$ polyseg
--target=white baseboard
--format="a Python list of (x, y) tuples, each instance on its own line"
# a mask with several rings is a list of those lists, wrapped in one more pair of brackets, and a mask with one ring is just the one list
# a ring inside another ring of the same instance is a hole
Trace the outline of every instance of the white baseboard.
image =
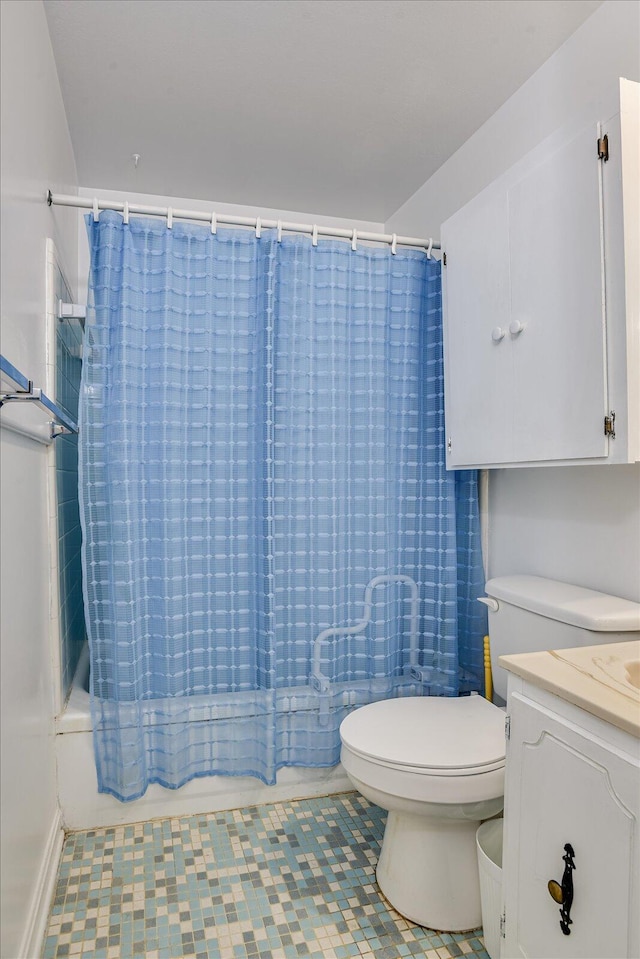
[(19, 950), (18, 959), (40, 959), (52, 900), (64, 841), (64, 833), (61, 813), (58, 809), (53, 820), (40, 866), (38, 877), (30, 906), (26, 925)]

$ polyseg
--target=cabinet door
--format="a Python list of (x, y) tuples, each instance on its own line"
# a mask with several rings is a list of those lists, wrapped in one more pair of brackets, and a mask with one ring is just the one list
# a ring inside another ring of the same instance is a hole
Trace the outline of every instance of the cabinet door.
[(443, 270), (445, 350), (445, 413), (449, 468), (595, 459), (608, 456), (608, 442), (604, 432), (604, 417), (608, 411), (601, 166), (597, 153), (597, 126), (595, 122), (583, 130), (560, 133), (542, 144), (443, 224), (442, 239), (447, 261)]
[(509, 321), (510, 298), (509, 285), (508, 205), (506, 191), (500, 185), (487, 189), (443, 226), (443, 245), (447, 252), (447, 264), (443, 275), (444, 311), (445, 407), (448, 447), (447, 466), (452, 467), (511, 460), (513, 445), (511, 404), (507, 401), (514, 389), (512, 365), (505, 349), (507, 341), (494, 338), (494, 330), (506, 331)]
[(603, 427), (607, 401), (601, 197), (602, 164), (597, 155), (598, 128), (593, 123), (557, 150), (549, 150), (546, 158), (509, 189), (510, 330), (508, 345), (512, 351), (516, 387), (511, 400), (514, 417), (513, 462), (599, 457), (607, 455), (608, 442)]
[(632, 462), (640, 459), (640, 281), (640, 130), (640, 84), (620, 79), (620, 110), (603, 124), (603, 133), (608, 136), (609, 159), (603, 166), (603, 192), (605, 248), (608, 354), (608, 385), (610, 409), (616, 412), (616, 438), (610, 444), (610, 462)]
[[(503, 958), (524, 957), (531, 959), (613, 959), (635, 956), (638, 945), (637, 917), (638, 887), (638, 766), (631, 758), (580, 732), (540, 706), (514, 695), (510, 700), (511, 736), (508, 751), (505, 812), (504, 892), (506, 936), (501, 953)], [(562, 881), (564, 846), (571, 843), (575, 854), (570, 934), (565, 936), (560, 927), (559, 905), (549, 896), (548, 880)]]

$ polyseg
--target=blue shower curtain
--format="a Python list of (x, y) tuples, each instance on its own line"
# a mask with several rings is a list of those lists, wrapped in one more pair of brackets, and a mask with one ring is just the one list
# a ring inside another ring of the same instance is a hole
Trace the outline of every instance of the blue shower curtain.
[(339, 760), (339, 723), (353, 706), (382, 697), (411, 694), (453, 695), (481, 687), (483, 611), (474, 599), (482, 589), (475, 473), (446, 473), (444, 449), (440, 264), (419, 251), (372, 248), (294, 236), (219, 229), (141, 219), (106, 212), (87, 220), (91, 249), (90, 308), (87, 320), (81, 401), (80, 476), (85, 604), (91, 655), (91, 698), (99, 789), (123, 800), (136, 799), (153, 781), (175, 789), (192, 778), (215, 773), (256, 776), (271, 784), (281, 766), (331, 766)]

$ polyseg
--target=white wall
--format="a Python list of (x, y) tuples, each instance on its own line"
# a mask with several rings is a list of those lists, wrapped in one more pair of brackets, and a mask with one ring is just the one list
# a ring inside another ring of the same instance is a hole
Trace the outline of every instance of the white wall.
[[(2, 903), (1, 956), (16, 958), (25, 945), (45, 852), (57, 811), (53, 726), (53, 689), (49, 627), (49, 555), (47, 505), (47, 466), (52, 450), (0, 428), (0, 449), (2, 476), (1, 557), (1, 807), (2, 829), (1, 886)], [(76, 193), (75, 164), (42, 2), (7, 0), (1, 4), (2, 217), (1, 352), (38, 385), (45, 377), (45, 241), (49, 235), (55, 239), (72, 283), (77, 270), (77, 223), (73, 211), (51, 211), (44, 201), (47, 188)]]
[(389, 231), (420, 236), (439, 235), (440, 225), (493, 180), (554, 131), (592, 106), (609, 103), (619, 77), (640, 80), (640, 3), (636, 0), (606, 0), (536, 73), (484, 124), (462, 146), (420, 189), (397, 210), (385, 225)]
[[(489, 534), (489, 576), (529, 572), (565, 580), (640, 601), (640, 465), (494, 470), (490, 475)], [(577, 115), (606, 102), (619, 76), (640, 80), (640, 5), (634, 0), (607, 0), (566, 42), (387, 222), (386, 230), (421, 235), (439, 235), (440, 224), (545, 137)]]

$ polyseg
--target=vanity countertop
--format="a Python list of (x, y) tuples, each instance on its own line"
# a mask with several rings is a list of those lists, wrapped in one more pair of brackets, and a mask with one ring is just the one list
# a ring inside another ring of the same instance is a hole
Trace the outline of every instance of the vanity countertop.
[(633, 735), (640, 738), (640, 641), (634, 641), (502, 656), (498, 663), (509, 671)]

